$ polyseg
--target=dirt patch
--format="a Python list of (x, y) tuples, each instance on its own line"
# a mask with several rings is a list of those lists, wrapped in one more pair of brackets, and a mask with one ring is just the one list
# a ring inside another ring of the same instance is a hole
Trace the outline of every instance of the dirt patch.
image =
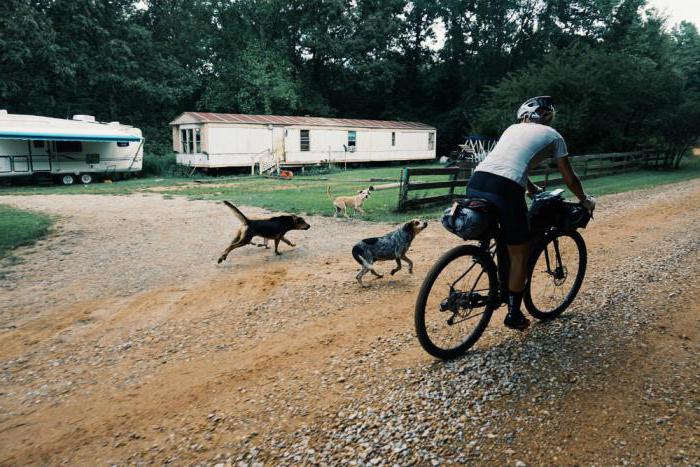
[[(1, 334), (0, 463), (189, 462), (231, 462), (265, 460), (277, 464), (339, 461), (418, 463), (441, 459), (459, 463), (495, 461), (469, 445), (494, 430), (499, 417), (483, 411), (493, 375), (518, 382), (546, 371), (536, 365), (512, 372), (512, 361), (496, 355), (551, 341), (573, 323), (562, 320), (555, 326), (536, 326), (531, 334), (516, 335), (501, 328), (499, 312), (475, 352), (452, 365), (437, 364), (419, 349), (412, 330), (412, 308), (419, 282), (437, 256), (459, 242), (434, 223), (416, 239), (410, 256), (416, 264), (416, 276), (401, 272), (393, 278), (374, 281), (368, 290), (359, 289), (352, 278), (357, 269), (348, 252), (358, 239), (386, 232), (394, 226), (311, 217), (312, 230), (289, 234), (298, 248), (282, 248), (283, 257), (253, 246), (236, 251), (222, 267), (214, 261), (228, 242), (237, 222), (221, 204), (138, 195), (125, 197), (91, 196), (4, 197), (3, 202), (63, 215), (58, 235), (22, 252), (25, 262), (12, 267), (0, 290), (5, 307), (0, 315)], [(628, 267), (641, 272), (645, 260), (685, 242), (696, 230), (700, 216), (700, 181), (601, 198), (596, 219), (584, 234), (590, 250), (589, 271), (579, 302), (599, 314), (621, 286), (606, 279), (608, 271)], [(599, 463), (616, 463), (612, 451), (601, 450), (607, 429), (594, 436), (597, 422), (581, 422), (583, 442), (560, 443), (554, 434), (537, 438), (537, 453), (527, 458), (550, 463), (557, 446), (584, 464), (587, 449), (600, 450)], [(610, 388), (592, 385), (573, 399), (556, 396), (567, 418), (581, 410), (604, 423), (596, 404)], [(444, 416), (442, 386), (459, 378), (466, 374), (469, 397), (451, 401), (462, 413)], [(611, 424), (626, 408), (625, 400), (638, 396), (638, 374), (629, 370), (630, 391), (618, 391), (621, 403), (608, 402)], [(647, 335), (646, 346), (662, 361), (666, 344)], [(655, 367), (640, 364), (650, 382), (671, 376)], [(562, 356), (580, 362), (591, 357), (576, 348), (565, 349)], [(623, 345), (605, 322), (611, 348)], [(640, 301), (662, 307), (663, 301), (653, 302), (640, 290)], [(493, 423), (485, 428), (469, 428), (475, 421)], [(469, 373), (477, 361), (484, 376)], [(618, 367), (601, 370), (601, 376), (616, 374)], [(245, 212), (260, 216), (265, 211), (247, 207)], [(528, 434), (528, 423), (516, 423), (517, 429)], [(526, 394), (514, 384), (512, 395)], [(468, 379), (480, 384), (470, 390)], [(696, 334), (685, 333), (692, 343)]]

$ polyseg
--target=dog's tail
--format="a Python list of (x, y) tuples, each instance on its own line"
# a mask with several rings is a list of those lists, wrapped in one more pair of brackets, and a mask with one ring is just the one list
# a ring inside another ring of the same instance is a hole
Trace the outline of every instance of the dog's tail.
[(358, 245), (355, 245), (352, 250), (352, 255), (355, 260), (361, 265), (364, 266), (366, 265), (366, 260), (361, 256), (362, 250)]
[(228, 201), (223, 201), (223, 203), (231, 209), (239, 220), (246, 226), (249, 222), (248, 218), (241, 212), (238, 208)]

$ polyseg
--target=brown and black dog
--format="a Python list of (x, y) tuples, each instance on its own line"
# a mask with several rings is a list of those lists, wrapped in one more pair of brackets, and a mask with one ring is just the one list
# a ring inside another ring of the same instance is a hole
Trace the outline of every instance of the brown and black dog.
[(236, 207), (228, 201), (223, 201), (234, 213), (243, 224), (239, 229), (230, 245), (224, 251), (218, 260), (218, 264), (225, 260), (230, 252), (235, 249), (252, 243), (252, 239), (256, 236), (268, 239), (274, 240), (275, 246), (275, 254), (280, 255), (278, 248), (279, 242), (282, 241), (293, 247), (296, 245), (285, 238), (285, 234), (291, 230), (308, 230), (311, 226), (302, 218), (295, 215), (284, 215), (272, 217), (265, 219), (249, 219)]

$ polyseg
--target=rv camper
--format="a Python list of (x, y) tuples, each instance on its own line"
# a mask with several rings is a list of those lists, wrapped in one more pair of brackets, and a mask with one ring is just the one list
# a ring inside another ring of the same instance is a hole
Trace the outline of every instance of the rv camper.
[(68, 185), (78, 182), (86, 184), (91, 183), (97, 176), (113, 176), (118, 173), (139, 172), (142, 167), (144, 139), (139, 129), (116, 122), (104, 123), (96, 122), (94, 117), (86, 115), (75, 115), (72, 120), (26, 115), (10, 114), (0, 109), (0, 178), (26, 176), (44, 176), (53, 178), (60, 183)]

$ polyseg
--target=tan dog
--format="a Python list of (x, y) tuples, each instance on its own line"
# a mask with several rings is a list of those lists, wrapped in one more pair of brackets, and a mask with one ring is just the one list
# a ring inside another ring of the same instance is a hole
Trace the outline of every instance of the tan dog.
[(328, 186), (327, 193), (332, 202), (335, 209), (334, 217), (337, 217), (338, 213), (342, 210), (346, 218), (349, 217), (347, 211), (348, 207), (351, 207), (354, 211), (364, 213), (366, 212), (362, 209), (362, 205), (366, 199), (370, 196), (371, 192), (374, 191), (374, 187), (370, 186), (367, 188), (359, 191), (357, 195), (353, 196), (339, 196), (334, 199), (331, 193), (330, 185)]

